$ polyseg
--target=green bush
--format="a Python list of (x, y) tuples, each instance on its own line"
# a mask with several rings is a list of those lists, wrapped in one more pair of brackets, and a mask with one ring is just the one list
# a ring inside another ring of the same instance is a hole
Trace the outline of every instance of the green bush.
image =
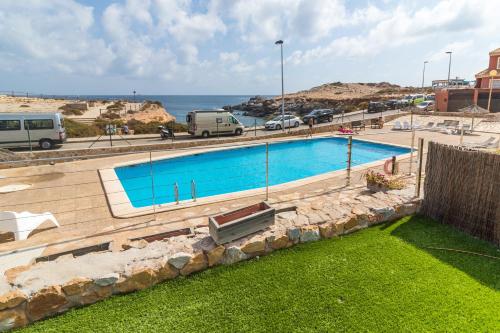
[(63, 115), (69, 115), (67, 116), (74, 115), (83, 115), (83, 112), (81, 110), (73, 109), (67, 109), (62, 112)]
[(163, 126), (169, 129), (173, 129), (174, 132), (187, 132), (187, 126), (183, 124), (175, 123), (173, 122), (165, 123), (154, 121), (147, 123), (142, 122), (134, 119), (128, 121), (127, 125), (128, 125), (129, 129), (134, 131), (134, 134), (152, 134), (159, 133), (158, 126)]
[(66, 118), (64, 121), (65, 123), (65, 129), (68, 137), (71, 138), (89, 137), (96, 136), (103, 134), (104, 130), (95, 125), (89, 125), (81, 123), (71, 119)]

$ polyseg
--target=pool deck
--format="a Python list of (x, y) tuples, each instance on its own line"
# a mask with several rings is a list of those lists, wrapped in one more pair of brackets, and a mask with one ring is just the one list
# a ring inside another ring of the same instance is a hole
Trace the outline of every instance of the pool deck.
[[(44, 224), (26, 240), (0, 244), (0, 265), (9, 265), (12, 259), (19, 264), (29, 259), (28, 253), (38, 256), (44, 256), (69, 250), (102, 243), (111, 242), (111, 249), (118, 250), (131, 238), (188, 227), (193, 227), (207, 224), (208, 216), (261, 201), (265, 199), (265, 192), (261, 190), (244, 197), (227, 195), (223, 201), (200, 203), (195, 206), (178, 208), (174, 210), (129, 218), (114, 218), (110, 209), (98, 170), (107, 169), (114, 165), (141, 159), (150, 159), (150, 153), (137, 153), (127, 155), (80, 161), (0, 170), (0, 186), (27, 184), (30, 188), (15, 192), (1, 194), (2, 211), (27, 211), (35, 213), (50, 212), (54, 214), (62, 227), (46, 229)], [(269, 199), (279, 207), (286, 207), (298, 198), (304, 199), (321, 196), (333, 190), (342, 191), (346, 184), (346, 171), (337, 171), (323, 177), (291, 187), (284, 186), (270, 192)], [(385, 128), (381, 130), (368, 129), (355, 136), (361, 139), (390, 144), (407, 146), (411, 144), (411, 132), (392, 131)], [(459, 144), (460, 136), (424, 131), (417, 131), (415, 137), (415, 147), (419, 138), (449, 144)], [(352, 170), (351, 186), (363, 186), (363, 174), (369, 165), (363, 165)], [(463, 141), (472, 142), (480, 142), (491, 136), (487, 134), (467, 135)], [(179, 152), (151, 152), (152, 158), (164, 158), (173, 156)], [(409, 158), (400, 159), (400, 173), (407, 173), (409, 168)], [(382, 170), (382, 163), (371, 163), (369, 168)], [(193, 148), (188, 151), (195, 154), (203, 151), (207, 148)], [(275, 142), (281, 139), (263, 140), (253, 143)], [(413, 162), (413, 171), (416, 170), (416, 153)], [(10, 251), (24, 249), (13, 256)]]

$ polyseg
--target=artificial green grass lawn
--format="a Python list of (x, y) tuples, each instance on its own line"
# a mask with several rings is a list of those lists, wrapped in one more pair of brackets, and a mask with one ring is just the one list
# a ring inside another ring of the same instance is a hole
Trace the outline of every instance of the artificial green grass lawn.
[(142, 331), (183, 332), (217, 332), (266, 331), (270, 332), (309, 331), (463, 331), (500, 332), (500, 260), (454, 252), (428, 249), (427, 246), (464, 249), (500, 257), (500, 249), (448, 227), (420, 217), (406, 217), (394, 223), (383, 224), (337, 239), (299, 245), (293, 248), (275, 252), (267, 256), (231, 266), (220, 266), (190, 277), (166, 282), (144, 291), (122, 296), (117, 296), (85, 308), (74, 310), (60, 316), (27, 327), (26, 332), (138, 332)]

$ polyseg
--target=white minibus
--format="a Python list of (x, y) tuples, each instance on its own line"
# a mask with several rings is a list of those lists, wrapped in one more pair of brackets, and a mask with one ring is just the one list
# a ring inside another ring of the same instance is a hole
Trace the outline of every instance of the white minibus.
[(40, 113), (33, 112), (29, 113), (0, 113), (0, 148), (13, 148), (39, 145), (43, 149), (53, 149), (55, 145), (64, 143), (66, 140), (66, 136), (63, 117), (61, 113)]

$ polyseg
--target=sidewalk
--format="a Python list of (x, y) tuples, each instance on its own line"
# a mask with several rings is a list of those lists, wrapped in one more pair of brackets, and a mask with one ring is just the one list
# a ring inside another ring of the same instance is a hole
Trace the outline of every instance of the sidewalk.
[[(155, 139), (160, 138), (159, 132), (154, 134), (140, 134), (136, 135), (132, 134), (126, 135), (112, 135), (111, 138), (112, 141), (128, 141), (146, 139)], [(94, 142), (98, 140), (101, 141), (110, 141), (110, 135), (104, 135), (100, 136), (75, 138), (68, 138), (66, 143), (75, 143)], [(190, 133), (184, 132), (175, 133), (176, 139), (185, 138), (191, 137)], [(256, 129), (253, 127), (246, 127), (243, 132), (252, 132)], [(257, 126), (256, 130), (263, 130), (266, 128), (263, 126)]]

